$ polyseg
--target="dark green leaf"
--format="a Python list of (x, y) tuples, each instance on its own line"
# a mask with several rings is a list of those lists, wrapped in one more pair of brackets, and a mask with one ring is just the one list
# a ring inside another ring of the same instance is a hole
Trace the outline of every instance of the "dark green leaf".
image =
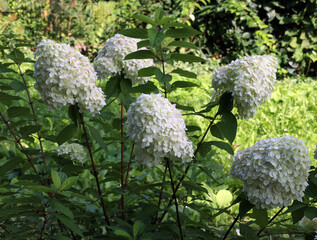
[(210, 131), (213, 136), (218, 138), (224, 140), (224, 137), (220, 129), (221, 129), (220, 123), (216, 123), (218, 124), (215, 124), (210, 127)]
[(29, 108), (23, 107), (12, 107), (7, 110), (9, 118), (11, 119), (17, 117), (21, 117), (25, 116), (29, 117), (30, 116), (30, 112)]
[(218, 141), (211, 141), (210, 143), (215, 146), (228, 152), (229, 154), (234, 155), (234, 152), (231, 146), (232, 145), (227, 144), (229, 143)]
[(109, 98), (113, 96), (113, 95), (117, 95), (120, 91), (120, 76), (114, 76), (116, 77), (111, 77), (107, 83), (104, 89), (104, 91), (108, 99)]
[(227, 112), (227, 111), (223, 113), (221, 121), (219, 124), (220, 129), (223, 136), (232, 144), (236, 136), (237, 128), (237, 120), (235, 116), (230, 112)]
[(140, 14), (135, 14), (131, 16), (133, 17), (131, 18), (137, 19), (150, 24), (154, 26), (156, 25), (155, 21), (152, 19), (144, 15)]
[(138, 76), (141, 77), (149, 77), (154, 75), (154, 71), (158, 68), (154, 67), (149, 67), (141, 69), (138, 71)]
[(243, 235), (245, 240), (257, 240), (259, 239), (256, 233), (257, 233), (257, 232), (247, 225), (245, 224), (240, 224), (240, 231), (242, 235)]
[(148, 94), (153, 92), (157, 92), (158, 90), (158, 89), (154, 84), (153, 82), (147, 82), (147, 83), (140, 85), (137, 86), (132, 88), (131, 91), (133, 93), (143, 93)]
[(263, 209), (261, 209), (253, 208), (253, 216), (256, 220), (256, 223), (262, 228), (267, 226), (268, 224), (268, 217), (267, 210)]
[(305, 191), (305, 195), (312, 198), (317, 198), (317, 185), (310, 181), (308, 183), (310, 184), (306, 187)]
[(120, 85), (121, 92), (125, 93), (129, 93), (132, 87), (132, 85), (131, 80), (124, 78), (122, 80), (121, 78)]
[(0, 73), (5, 73), (10, 72), (17, 73), (15, 70), (8, 68), (0, 68)]
[(143, 41), (139, 41), (137, 44), (138, 49), (143, 48), (141, 47), (146, 47), (150, 46), (150, 41), (148, 40), (141, 40)]
[(107, 149), (107, 145), (102, 138), (98, 130), (91, 126), (89, 126), (89, 128), (91, 135), (96, 141), (99, 145), (101, 147), (105, 150), (108, 151)]
[(200, 34), (200, 32), (190, 27), (183, 27), (185, 28), (180, 28), (174, 29), (176, 28), (170, 28), (166, 31), (165, 35), (166, 37), (179, 38), (185, 38), (194, 36)]
[(25, 126), (20, 129), (20, 131), (19, 131), (23, 138), (29, 136), (30, 134), (38, 132), (41, 128), (41, 126), (39, 125), (27, 125), (29, 126)]
[(199, 85), (195, 83), (191, 82), (181, 81), (177, 81), (172, 84), (172, 88), (176, 88), (174, 89), (181, 88), (195, 87), (199, 87)]
[(21, 161), (20, 159), (13, 159), (8, 161), (0, 167), (0, 176), (2, 176), (6, 173), (11, 171), (17, 167)]
[(133, 228), (133, 235), (136, 240), (138, 236), (141, 235), (145, 228), (145, 227), (144, 223), (138, 220), (134, 223)]
[(118, 33), (128, 37), (142, 39), (146, 39), (148, 37), (147, 32), (147, 30), (142, 28), (131, 28), (133, 29), (128, 29), (120, 30)]
[(239, 206), (239, 211), (240, 219), (242, 219), (254, 206), (254, 205), (250, 203), (247, 199), (242, 199)]
[(164, 37), (164, 33), (162, 31), (158, 31), (154, 28), (150, 28), (149, 30), (148, 28), (148, 35), (151, 46), (154, 47), (159, 46), (159, 44), (163, 41)]
[(71, 105), (68, 109), (68, 115), (75, 125), (78, 126), (80, 125), (80, 121), (79, 108), (75, 105)]
[(304, 215), (311, 220), (317, 217), (317, 208), (313, 207), (309, 207), (305, 210)]
[(171, 72), (174, 73), (175, 73), (181, 76), (189, 78), (195, 78), (198, 76), (194, 73), (189, 71), (183, 70), (179, 68), (176, 69)]
[(187, 132), (201, 131), (201, 128), (197, 126), (193, 126), (189, 125), (190, 126), (186, 126), (187, 130)]
[(61, 180), (58, 174), (55, 170), (51, 170), (51, 176), (53, 183), (58, 190), (61, 186)]
[(211, 143), (209, 142), (203, 142), (200, 146), (199, 151), (198, 151), (202, 157), (204, 157), (210, 152), (211, 148)]
[(155, 11), (154, 15), (155, 21), (158, 25), (159, 24), (161, 20), (162, 20), (164, 16), (164, 12), (162, 7), (160, 7)]
[(73, 136), (77, 133), (77, 129), (79, 129), (73, 124), (69, 124), (71, 125), (66, 126), (57, 136), (56, 140), (59, 145), (60, 145), (72, 138), (73, 138)]
[(171, 55), (171, 59), (176, 61), (191, 62), (204, 62), (205, 60), (201, 58), (191, 54), (184, 54), (176, 53), (172, 53)]
[(21, 98), (17, 96), (13, 96), (5, 93), (4, 92), (0, 92), (0, 101), (5, 101), (10, 100), (8, 101), (13, 100), (20, 100)]
[(124, 237), (129, 239), (133, 239), (133, 238), (129, 233), (124, 230), (120, 229), (116, 229), (114, 232), (115, 235)]
[(194, 182), (188, 181), (183, 181), (182, 185), (186, 188), (186, 189), (195, 191), (200, 192), (208, 193), (208, 190), (205, 188), (201, 186)]
[(61, 214), (56, 214), (55, 212), (54, 216), (60, 220), (64, 225), (75, 233), (81, 236), (82, 237), (84, 237), (81, 231), (78, 226), (74, 223), (73, 219), (70, 218), (66, 216)]
[(11, 81), (9, 85), (15, 92), (19, 92), (27, 89), (26, 87), (22, 82), (13, 80), (14, 81)]
[(14, 49), (11, 53), (7, 55), (8, 58), (12, 60), (16, 63), (22, 63), (24, 59), (25, 58), (23, 53), (19, 50), (18, 49)]
[(170, 43), (169, 42), (168, 46), (175, 47), (181, 47), (193, 49), (198, 49), (193, 43), (182, 41), (174, 41)]
[(56, 200), (54, 199), (48, 199), (48, 201), (51, 207), (53, 207), (56, 211), (60, 211), (63, 214), (72, 219), (74, 218), (74, 216), (71, 210), (67, 207), (62, 204)]
[(179, 104), (177, 103), (172, 102), (172, 104), (176, 104), (176, 108), (179, 109), (183, 110), (190, 111), (194, 112), (195, 110), (193, 107)]
[(73, 186), (77, 181), (78, 177), (70, 177), (68, 178), (62, 183), (61, 190), (66, 190)]
[(155, 54), (152, 51), (148, 50), (138, 50), (138, 51), (131, 53), (127, 55), (126, 56), (124, 60), (135, 59), (152, 59), (156, 58)]
[(231, 92), (225, 92), (220, 98), (219, 103), (219, 107), (218, 112), (219, 114), (223, 114), (225, 112), (231, 112), (231, 111), (233, 107), (233, 100), (234, 100)]

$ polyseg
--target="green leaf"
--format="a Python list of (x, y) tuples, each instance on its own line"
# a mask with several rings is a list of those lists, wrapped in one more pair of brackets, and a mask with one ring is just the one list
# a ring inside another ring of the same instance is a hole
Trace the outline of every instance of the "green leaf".
[(154, 75), (154, 71), (158, 68), (152, 66), (152, 67), (143, 68), (138, 71), (138, 76), (141, 77), (149, 77)]
[(312, 198), (317, 198), (317, 185), (310, 181), (308, 181), (308, 185), (309, 184), (306, 188), (305, 191), (305, 195)]
[(98, 130), (93, 127), (94, 126), (89, 126), (90, 133), (91, 135), (96, 141), (99, 145), (101, 147), (105, 150), (108, 151), (107, 145), (102, 138)]
[(129, 239), (133, 239), (133, 237), (127, 232), (121, 229), (116, 229), (114, 232), (115, 235), (125, 237)]
[(181, 76), (189, 78), (195, 78), (198, 76), (194, 73), (189, 71), (183, 70), (179, 68), (176, 69), (171, 72), (174, 73), (175, 73)]
[(131, 18), (137, 19), (150, 24), (154, 26), (156, 25), (156, 22), (152, 19), (144, 15), (140, 14), (135, 14), (131, 16), (133, 17)]
[(79, 108), (75, 105), (71, 105), (70, 107), (69, 105), (68, 111), (68, 115), (75, 125), (76, 126), (78, 127), (81, 123), (80, 124), (81, 120), (80, 122)]
[(160, 31), (158, 31), (154, 28), (150, 28), (149, 30), (148, 28), (148, 35), (151, 46), (154, 47), (159, 46), (159, 44), (163, 41), (164, 37), (164, 32)]
[(23, 138), (28, 136), (33, 133), (40, 132), (38, 131), (42, 128), (41, 127), (40, 125), (28, 125), (23, 127), (19, 130), (19, 131)]
[(19, 92), (27, 89), (26, 87), (22, 82), (13, 80), (14, 81), (11, 81), (9, 85), (15, 92)]
[(57, 189), (59, 189), (61, 186), (61, 180), (58, 174), (55, 170), (51, 170), (51, 177), (54, 184)]
[(24, 180), (19, 180), (16, 184), (24, 186), (24, 188), (34, 191), (45, 192), (55, 192), (54, 190), (48, 187), (44, 186), (38, 185), (30, 181)]
[(138, 220), (134, 223), (133, 228), (133, 235), (135, 239), (140, 235), (141, 235), (145, 228), (145, 227), (144, 223)]
[(75, 133), (76, 135), (78, 128), (73, 124), (71, 124), (67, 126), (57, 135), (56, 140), (59, 145), (63, 144), (65, 142), (74, 137)]
[(172, 84), (172, 88), (176, 88), (174, 89), (181, 88), (195, 87), (199, 87), (199, 85), (195, 83), (191, 82), (183, 81), (177, 81)]
[(2, 176), (8, 172), (12, 171), (14, 169), (18, 166), (21, 161), (20, 159), (13, 159), (8, 161), (0, 167), (0, 176)]
[(60, 220), (64, 225), (75, 233), (81, 236), (82, 237), (84, 237), (81, 231), (78, 226), (74, 223), (73, 219), (70, 218), (64, 215), (55, 213), (54, 216)]
[(12, 119), (16, 117), (23, 117), (25, 116), (30, 117), (30, 115), (33, 116), (30, 113), (30, 112), (29, 108), (23, 107), (18, 107), (14, 106), (14, 107), (9, 108), (7, 111), (9, 118)]
[(267, 226), (268, 224), (268, 217), (267, 210), (263, 209), (261, 209), (253, 208), (253, 216), (256, 220), (256, 223), (262, 228)]
[(55, 235), (54, 238), (56, 240), (72, 240), (72, 239), (62, 235), (58, 234), (59, 235)]
[(52, 206), (56, 211), (59, 211), (63, 214), (72, 219), (74, 218), (74, 216), (71, 210), (67, 207), (62, 204), (55, 199), (48, 199), (48, 201), (51, 207)]
[(189, 125), (190, 126), (186, 126), (187, 130), (187, 132), (201, 131), (201, 128), (197, 126), (193, 126)]
[(221, 129), (220, 123), (216, 123), (218, 124), (215, 124), (210, 127), (210, 131), (213, 136), (218, 138), (224, 140), (224, 137), (220, 129)]
[(118, 33), (128, 37), (142, 39), (147, 39), (148, 35), (147, 34), (147, 30), (142, 28), (131, 28), (133, 29), (128, 29), (120, 30)]
[(224, 112), (222, 116), (221, 123), (220, 121), (219, 126), (223, 136), (232, 144), (236, 136), (237, 128), (237, 120), (235, 116), (230, 112)]
[(227, 144), (229, 143), (218, 141), (210, 141), (211, 144), (215, 146), (228, 152), (229, 154), (234, 155), (234, 152), (231, 146), (232, 145)]
[(113, 96), (113, 95), (117, 95), (120, 91), (120, 76), (114, 76), (116, 77), (111, 77), (107, 83), (104, 89), (104, 91), (108, 99), (109, 98)]
[(177, 103), (172, 102), (172, 104), (176, 104), (176, 108), (179, 109), (189, 111), (195, 112), (195, 109), (193, 107), (179, 104)]
[(171, 55), (171, 59), (176, 61), (191, 62), (202, 62), (206, 61), (204, 59), (191, 54), (184, 54), (176, 53), (172, 53)]
[(160, 23), (164, 16), (164, 11), (162, 7), (160, 7), (155, 11), (154, 15), (155, 21), (157, 24), (161, 24)]
[(78, 177), (70, 177), (68, 178), (62, 183), (61, 190), (66, 190), (73, 186), (77, 181)]
[(23, 53), (19, 50), (18, 49), (14, 49), (11, 53), (7, 55), (8, 58), (12, 60), (16, 63), (22, 63), (25, 57)]
[(129, 93), (132, 87), (132, 85), (131, 80), (124, 78), (122, 80), (121, 78), (120, 85), (121, 92), (125, 93)]
[(0, 92), (0, 101), (4, 100), (5, 101), (18, 100), (23, 99), (17, 96), (14, 96), (7, 94), (3, 92)]
[(182, 28), (170, 28), (167, 30), (166, 31), (165, 35), (166, 37), (179, 38), (185, 38), (194, 36), (200, 34), (200, 32), (190, 27), (186, 27)]
[(246, 199), (242, 199), (239, 206), (239, 211), (240, 219), (241, 219), (255, 206)]
[(243, 235), (245, 240), (257, 240), (259, 239), (257, 235), (257, 232), (247, 225), (245, 224), (240, 224), (240, 231), (242, 235)]
[(225, 112), (231, 112), (231, 111), (233, 108), (233, 100), (234, 100), (231, 92), (225, 92), (220, 98), (219, 103), (219, 107), (218, 112), (219, 114), (223, 114)]
[(196, 49), (196, 50), (198, 49), (197, 46), (192, 43), (183, 41), (172, 41), (172, 42), (168, 44), (168, 46), (173, 47), (181, 47), (185, 48)]
[(311, 220), (317, 217), (317, 208), (313, 207), (309, 207), (304, 211), (304, 215)]
[(202, 157), (204, 157), (210, 152), (211, 148), (211, 143), (209, 142), (203, 142), (200, 146), (199, 151), (198, 151)]
[(137, 48), (139, 49), (143, 47), (147, 47), (150, 46), (150, 41), (148, 40), (141, 40), (143, 41), (139, 41), (137, 44)]
[(146, 84), (139, 85), (135, 87), (134, 86), (131, 90), (131, 93), (143, 93), (148, 94), (153, 92), (157, 92), (158, 90), (158, 88), (153, 84), (155, 83), (148, 81), (150, 82), (144, 83)]
[(124, 60), (135, 59), (152, 59), (156, 58), (155, 54), (152, 51), (148, 50), (138, 50), (138, 51), (130, 53), (131, 54), (126, 55), (126, 56)]

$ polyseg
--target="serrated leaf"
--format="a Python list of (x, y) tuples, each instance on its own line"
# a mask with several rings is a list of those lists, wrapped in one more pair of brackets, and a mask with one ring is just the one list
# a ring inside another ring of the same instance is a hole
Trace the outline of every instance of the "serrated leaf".
[(89, 126), (90, 133), (91, 135), (96, 141), (99, 145), (101, 147), (105, 150), (108, 151), (107, 146), (107, 145), (102, 138), (98, 130), (93, 127), (94, 126)]
[(147, 34), (147, 30), (142, 28), (133, 28), (131, 29), (124, 29), (119, 31), (118, 33), (128, 37), (142, 39), (147, 39), (148, 35)]
[(165, 35), (166, 37), (179, 38), (185, 38), (194, 36), (200, 34), (200, 32), (190, 27), (186, 27), (182, 28), (170, 28), (167, 30), (166, 31)]
[(176, 53), (172, 53), (171, 55), (171, 59), (176, 61), (191, 62), (202, 62), (206, 61), (204, 59), (191, 54), (184, 54)]
[(51, 176), (53, 183), (58, 190), (61, 186), (61, 180), (58, 174), (55, 170), (51, 170)]
[(55, 213), (54, 216), (60, 220), (64, 225), (75, 233), (81, 236), (82, 237), (84, 237), (81, 231), (78, 226), (74, 223), (73, 219), (70, 218), (64, 215), (58, 214)]
[(130, 53), (131, 54), (126, 55), (126, 56), (124, 60), (135, 59), (152, 59), (156, 58), (155, 54), (152, 51), (148, 50), (138, 50), (138, 51)]
[(70, 177), (68, 178), (62, 183), (61, 190), (66, 190), (73, 186), (77, 181), (78, 177)]
[(148, 68), (143, 68), (138, 71), (138, 76), (141, 77), (149, 77), (154, 75), (154, 71), (158, 68), (154, 67), (146, 67)]
[(192, 43), (183, 41), (172, 41), (172, 42), (168, 44), (168, 46), (173, 47), (181, 47), (185, 48), (196, 49), (196, 50), (198, 49), (197, 46)]
[(30, 116), (30, 109), (25, 107), (18, 107), (14, 106), (14, 107), (9, 108), (7, 111), (9, 118), (12, 119), (16, 117)]
[(57, 135), (56, 140), (59, 145), (60, 145), (72, 138), (73, 138), (73, 137), (77, 132), (77, 127), (73, 124), (71, 124), (67, 126)]
[(261, 209), (253, 208), (253, 216), (256, 220), (256, 223), (262, 228), (267, 226), (268, 224), (268, 217), (267, 210), (263, 209)]
[(171, 72), (174, 73), (175, 73), (181, 76), (189, 78), (195, 78), (198, 76), (194, 73), (189, 71), (183, 70), (179, 68), (176, 69)]
[(227, 144), (229, 143), (218, 141), (210, 141), (211, 144), (215, 146), (228, 152), (229, 154), (234, 155), (234, 152), (231, 146), (232, 145)]
[(172, 84), (172, 88), (176, 88), (174, 89), (181, 88), (195, 87), (199, 87), (199, 85), (195, 83), (191, 82), (183, 81), (177, 81)]
[(152, 19), (144, 15), (140, 14), (135, 14), (131, 16), (133, 17), (131, 18), (137, 19), (150, 24), (154, 26), (156, 25), (156, 22)]
[(223, 136), (232, 144), (236, 136), (237, 128), (237, 120), (235, 116), (230, 112), (226, 112), (228, 111), (224, 112), (222, 116), (221, 121), (219, 124), (220, 129)]
[(159, 46), (159, 44), (163, 41), (164, 37), (164, 32), (160, 31), (155, 30), (157, 29), (151, 28), (149, 29), (148, 30), (148, 35), (150, 43), (151, 46), (154, 47)]
[(29, 125), (22, 127), (19, 131), (23, 138), (29, 136), (30, 134), (38, 132), (41, 128), (41, 126), (39, 125)]
[(133, 235), (135, 239), (140, 235), (141, 235), (145, 228), (145, 227), (144, 223), (138, 220), (134, 223), (133, 228)]
[(72, 212), (69, 208), (65, 206), (61, 203), (59, 202), (55, 199), (48, 199), (48, 201), (51, 207), (53, 207), (56, 211), (60, 211), (63, 214), (72, 219), (74, 218), (74, 216)]
[(125, 237), (129, 239), (132, 239), (133, 238), (130, 234), (125, 231), (121, 229), (116, 229), (114, 232), (115, 235)]

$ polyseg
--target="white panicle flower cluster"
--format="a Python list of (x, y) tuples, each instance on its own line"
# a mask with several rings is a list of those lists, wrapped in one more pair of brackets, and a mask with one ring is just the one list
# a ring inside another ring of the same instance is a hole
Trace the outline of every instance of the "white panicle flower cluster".
[(61, 145), (56, 149), (58, 155), (62, 156), (66, 158), (70, 158), (72, 161), (77, 162), (83, 165), (86, 160), (86, 153), (83, 146), (79, 144), (75, 143), (70, 143), (72, 144), (66, 143), (65, 143)]
[(77, 104), (82, 112), (98, 113), (105, 104), (104, 95), (101, 89), (96, 86), (97, 77), (95, 72), (88, 59), (73, 48), (66, 44), (60, 43), (62, 44), (56, 43), (50, 40), (42, 40), (37, 47), (35, 54), (37, 60), (34, 66), (34, 76), (36, 80), (34, 87), (41, 93), (43, 102), (48, 105), (50, 109), (59, 109), (63, 106), (73, 105)]
[(183, 163), (191, 161), (193, 157), (193, 147), (192, 142), (186, 137), (186, 127), (180, 111), (165, 98), (164, 98), (159, 94), (142, 94), (135, 102), (131, 104), (127, 114), (127, 119), (126, 123), (127, 129), (127, 135), (136, 143), (136, 160), (149, 167), (161, 163), (165, 157), (174, 160), (181, 160)]
[(244, 183), (244, 189), (248, 199), (252, 203), (258, 208), (267, 209), (271, 209), (277, 207), (288, 206), (292, 200), (296, 200), (300, 201), (304, 195), (304, 191), (307, 185), (308, 172), (311, 162), (308, 155), (308, 150), (303, 141), (291, 136), (285, 136), (279, 138), (265, 139), (255, 143), (255, 145), (237, 153), (234, 159), (231, 169), (231, 173), (233, 177), (241, 179)]
[(218, 68), (213, 75), (212, 87), (216, 90), (212, 95), (212, 100), (218, 100), (223, 93), (227, 91), (231, 92), (234, 98), (234, 106), (238, 108), (239, 117), (247, 119), (252, 118), (256, 113), (257, 107), (268, 100), (273, 90), (274, 84), (276, 78), (277, 64), (277, 58), (268, 55), (264, 56), (259, 56), (243, 57), (231, 62), (228, 66)]
[(133, 85), (146, 83), (149, 79), (149, 77), (138, 77), (138, 71), (143, 68), (149, 67), (153, 65), (153, 59), (138, 59), (124, 60), (125, 56), (129, 54), (138, 50), (137, 43), (139, 40), (127, 37), (120, 34), (115, 34), (113, 37), (107, 40), (105, 45), (103, 48), (98, 54), (94, 61), (94, 67), (97, 73), (99, 79), (106, 79), (110, 76), (112, 77), (117, 75), (123, 73), (125, 77), (131, 80)]
[(317, 218), (314, 218), (311, 220), (308, 218), (304, 216), (300, 222), (299, 225), (301, 225), (301, 226), (309, 228), (314, 229), (314, 231), (317, 231)]

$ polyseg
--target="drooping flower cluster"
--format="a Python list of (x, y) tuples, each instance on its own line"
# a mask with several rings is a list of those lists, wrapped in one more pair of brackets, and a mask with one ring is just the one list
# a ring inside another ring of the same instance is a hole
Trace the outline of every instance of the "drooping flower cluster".
[(125, 78), (131, 79), (133, 85), (146, 83), (150, 79), (147, 77), (138, 77), (138, 71), (143, 68), (149, 67), (153, 65), (153, 60), (149, 59), (138, 59), (124, 60), (125, 56), (129, 54), (138, 50), (137, 43), (139, 40), (132, 38), (127, 37), (120, 34), (115, 34), (113, 37), (107, 40), (105, 45), (102, 49), (98, 54), (94, 61), (94, 67), (97, 73), (99, 79), (107, 79), (110, 75), (111, 77), (123, 74)]
[(165, 157), (174, 160), (181, 160), (183, 163), (191, 161), (193, 157), (193, 146), (191, 141), (187, 137), (185, 131), (186, 127), (180, 111), (165, 98), (164, 98), (159, 94), (142, 94), (135, 102), (131, 104), (127, 114), (127, 119), (126, 123), (127, 129), (127, 135), (136, 143), (136, 160), (149, 167), (161, 163)]
[(241, 179), (244, 183), (244, 189), (248, 199), (252, 203), (258, 208), (267, 209), (289, 205), (293, 199), (300, 201), (304, 195), (304, 191), (307, 185), (308, 172), (311, 162), (308, 155), (308, 150), (303, 141), (291, 136), (285, 136), (279, 138), (265, 139), (255, 143), (255, 145), (237, 153), (234, 159), (231, 169), (231, 173), (233, 177)]
[(61, 144), (63, 145), (58, 146), (56, 150), (58, 155), (68, 158), (73, 161), (78, 163), (83, 164), (86, 160), (86, 154), (83, 146), (79, 144), (75, 143), (70, 143), (72, 144), (67, 143)]
[(239, 117), (247, 119), (252, 118), (256, 113), (257, 107), (268, 100), (273, 90), (274, 84), (276, 78), (277, 64), (277, 58), (267, 55), (265, 56), (259, 56), (243, 57), (232, 62), (228, 65), (220, 68), (216, 70), (213, 76), (212, 86), (215, 91), (212, 95), (212, 100), (218, 100), (223, 93), (227, 91), (231, 92), (234, 98), (234, 106), (238, 108)]
[(34, 65), (34, 76), (36, 80), (34, 87), (41, 93), (43, 102), (48, 105), (50, 109), (59, 109), (63, 106), (73, 105), (77, 104), (81, 112), (85, 112), (98, 113), (105, 104), (104, 95), (101, 89), (96, 86), (97, 77), (95, 72), (88, 59), (73, 48), (66, 44), (62, 43), (56, 43), (50, 40), (42, 40), (39, 44), (35, 53), (36, 61)]

